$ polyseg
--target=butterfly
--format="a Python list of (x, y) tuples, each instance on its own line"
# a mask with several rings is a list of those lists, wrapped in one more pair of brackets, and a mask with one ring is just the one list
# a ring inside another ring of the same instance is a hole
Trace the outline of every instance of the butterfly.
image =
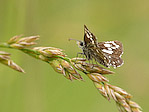
[(84, 26), (84, 40), (82, 41), (77, 41), (78, 46), (82, 49), (83, 53), (81, 54), (85, 55), (86, 59), (90, 61), (90, 60), (94, 60), (100, 64), (106, 67), (111, 67), (111, 66), (115, 68), (118, 67), (122, 66), (124, 62), (121, 58), (121, 57), (123, 53), (123, 46), (121, 42), (117, 41), (110, 41), (102, 42), (98, 42), (96, 36), (91, 32), (89, 30), (85, 24)]

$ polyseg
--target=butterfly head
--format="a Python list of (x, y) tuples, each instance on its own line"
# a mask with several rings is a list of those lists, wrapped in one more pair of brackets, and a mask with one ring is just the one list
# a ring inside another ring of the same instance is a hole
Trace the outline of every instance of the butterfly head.
[(82, 49), (84, 46), (84, 42), (82, 41), (78, 41), (76, 42), (78, 46), (78, 47)]

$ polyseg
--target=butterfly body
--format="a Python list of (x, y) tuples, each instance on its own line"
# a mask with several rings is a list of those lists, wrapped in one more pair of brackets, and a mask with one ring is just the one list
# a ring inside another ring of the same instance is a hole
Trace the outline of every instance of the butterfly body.
[(121, 42), (117, 41), (110, 41), (102, 42), (98, 42), (97, 39), (94, 34), (90, 32), (86, 26), (84, 24), (84, 41), (78, 41), (78, 44), (81, 49), (82, 49), (83, 53), (87, 59), (88, 60), (94, 60), (99, 63), (105, 66), (106, 67), (108, 67), (113, 66), (114, 68), (119, 67), (123, 64), (123, 59), (122, 61), (121, 57), (123, 53), (123, 47)]

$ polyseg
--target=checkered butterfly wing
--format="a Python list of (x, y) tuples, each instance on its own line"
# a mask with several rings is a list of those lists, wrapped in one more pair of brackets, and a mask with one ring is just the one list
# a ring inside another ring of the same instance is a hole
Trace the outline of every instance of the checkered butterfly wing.
[(105, 54), (105, 58), (108, 60), (107, 65), (108, 66), (113, 66), (114, 68), (119, 67), (122, 65), (123, 65), (123, 59), (122, 61), (121, 57), (123, 53), (123, 46), (121, 42), (117, 41), (108, 41), (106, 42), (99, 42), (98, 45), (98, 50), (99, 48), (101, 52)]
[(84, 45), (83, 52), (85, 56), (86, 56), (88, 60), (93, 60), (93, 59), (99, 63), (105, 66), (106, 67), (108, 67), (113, 66), (114, 68), (119, 67), (123, 64), (123, 59), (122, 61), (121, 56), (123, 52), (122, 43), (118, 41), (114, 41), (100, 42), (98, 44), (97, 39), (96, 37), (95, 37), (93, 33), (90, 32), (86, 26), (84, 26)]
[(85, 47), (97, 47), (97, 42), (98, 44), (97, 39), (94, 35), (94, 34), (90, 32), (86, 26), (85, 24), (84, 27), (84, 43)]
[(101, 49), (98, 48), (98, 43), (97, 39), (94, 34), (90, 32), (86, 26), (84, 24), (84, 43), (83, 52), (87, 59), (89, 60), (93, 60), (93, 59), (99, 63), (107, 67), (108, 67), (107, 64), (108, 60), (105, 55), (101, 50)]

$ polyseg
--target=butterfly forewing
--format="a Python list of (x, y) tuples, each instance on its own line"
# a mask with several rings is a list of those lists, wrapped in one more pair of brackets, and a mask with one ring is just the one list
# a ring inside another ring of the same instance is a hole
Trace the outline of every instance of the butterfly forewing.
[(97, 39), (94, 35), (94, 34), (90, 32), (86, 26), (85, 24), (84, 27), (84, 42), (86, 47), (91, 46), (97, 46)]
[(92, 49), (92, 56), (94, 60), (103, 65), (106, 67), (109, 67), (108, 62), (109, 64), (109, 59), (107, 57), (101, 50), (101, 48), (100, 50), (97, 46), (97, 48)]

